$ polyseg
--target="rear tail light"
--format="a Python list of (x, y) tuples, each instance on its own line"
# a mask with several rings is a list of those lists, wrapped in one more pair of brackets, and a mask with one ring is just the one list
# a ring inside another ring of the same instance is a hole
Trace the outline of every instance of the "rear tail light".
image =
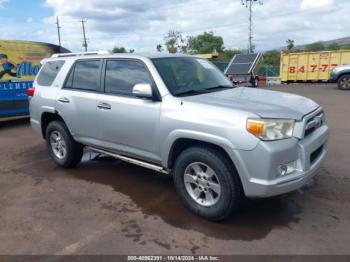
[(27, 89), (27, 94), (29, 98), (33, 97), (35, 92), (35, 88), (33, 87)]

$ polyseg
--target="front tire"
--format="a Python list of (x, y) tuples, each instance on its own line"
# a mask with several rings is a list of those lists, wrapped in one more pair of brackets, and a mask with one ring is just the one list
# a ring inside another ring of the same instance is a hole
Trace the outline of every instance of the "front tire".
[(188, 208), (194, 213), (207, 219), (215, 221), (219, 221), (228, 217), (234, 209), (238, 207), (241, 201), (243, 194), (241, 183), (237, 173), (227, 157), (220, 151), (215, 149), (203, 147), (192, 147), (182, 152), (176, 160), (174, 167), (174, 181), (176, 189), (181, 199)]
[(48, 124), (46, 131), (46, 139), (47, 149), (50, 156), (54, 161), (58, 165), (67, 168), (71, 168), (76, 166), (81, 160), (83, 153), (83, 146), (75, 141), (71, 135), (68, 129), (64, 123), (60, 121), (54, 121)]
[(345, 74), (347, 75), (342, 75), (338, 80), (337, 85), (338, 83), (338, 88), (342, 90), (350, 90), (350, 74)]

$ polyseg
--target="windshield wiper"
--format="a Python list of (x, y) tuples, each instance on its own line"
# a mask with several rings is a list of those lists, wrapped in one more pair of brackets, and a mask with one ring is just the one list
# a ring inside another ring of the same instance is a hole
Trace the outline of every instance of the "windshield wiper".
[(201, 94), (217, 91), (219, 90), (230, 89), (234, 88), (236, 86), (231, 86), (220, 85), (212, 87), (211, 87), (204, 89), (199, 90), (195, 90), (193, 89), (176, 94), (176, 96), (196, 95)]
[(235, 87), (233, 86), (229, 86), (221, 85), (217, 85), (219, 86), (210, 87), (203, 90), (200, 92), (212, 92), (220, 90), (229, 89), (231, 89)]
[(176, 94), (176, 96), (181, 96), (194, 95), (201, 94), (204, 92), (197, 90), (192, 90), (194, 89), (182, 92)]

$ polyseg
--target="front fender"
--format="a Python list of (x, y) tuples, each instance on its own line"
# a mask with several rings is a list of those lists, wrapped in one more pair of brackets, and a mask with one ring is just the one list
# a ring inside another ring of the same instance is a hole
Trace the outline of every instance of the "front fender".
[(336, 73), (332, 74), (331, 75), (329, 80), (331, 81), (329, 82), (337, 82), (339, 78), (343, 75), (348, 74), (350, 74), (350, 69), (345, 69), (347, 70), (342, 70)]
[(179, 129), (181, 130), (175, 130), (170, 133), (163, 144), (161, 149), (162, 161), (162, 165), (167, 168), (171, 149), (176, 140), (181, 139), (191, 139), (209, 143), (214, 144), (220, 147), (230, 154), (230, 152), (234, 149), (233, 145), (228, 139), (210, 134), (196, 131), (188, 130), (183, 130)]

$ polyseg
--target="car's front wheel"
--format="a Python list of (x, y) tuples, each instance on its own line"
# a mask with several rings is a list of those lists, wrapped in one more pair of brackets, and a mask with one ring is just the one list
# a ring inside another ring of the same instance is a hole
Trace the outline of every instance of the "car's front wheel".
[(54, 161), (57, 165), (69, 168), (76, 166), (80, 161), (82, 157), (83, 153), (83, 146), (75, 141), (71, 135), (69, 131), (63, 122), (59, 121), (52, 121), (48, 126), (46, 130), (46, 140), (48, 152), (50, 156)]
[(185, 205), (196, 214), (211, 220), (217, 221), (222, 220), (229, 216), (235, 207), (239, 206), (242, 196), (242, 187), (238, 175), (225, 155), (218, 150), (210, 148), (200, 147), (193, 147), (182, 152), (176, 160), (174, 168), (174, 180), (176, 189)]
[(338, 80), (338, 88), (342, 90), (350, 90), (350, 74), (345, 74), (347, 75), (342, 75)]

